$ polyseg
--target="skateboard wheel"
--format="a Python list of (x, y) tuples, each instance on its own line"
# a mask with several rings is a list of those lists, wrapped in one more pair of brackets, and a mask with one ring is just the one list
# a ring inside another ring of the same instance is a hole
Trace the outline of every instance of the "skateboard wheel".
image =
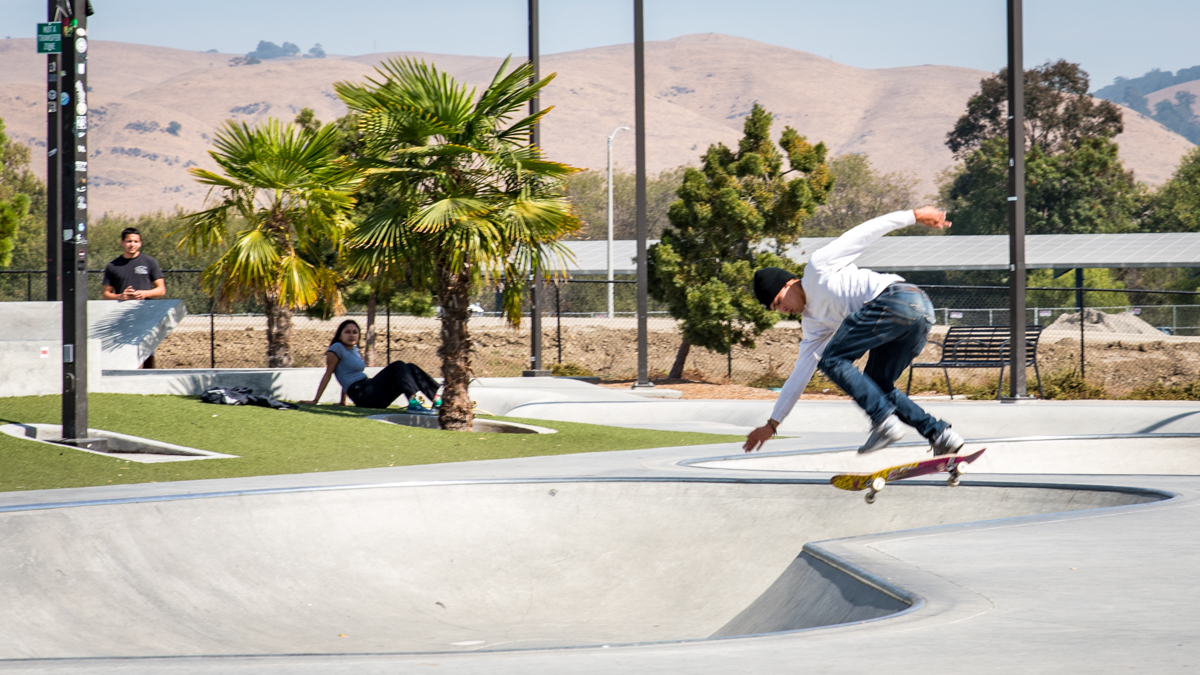
[(951, 487), (956, 487), (960, 485), (961, 480), (960, 476), (956, 475), (951, 475), (946, 484)]
[(876, 499), (876, 493), (873, 491), (868, 491), (864, 497), (867, 504), (873, 504)]
[(960, 474), (967, 472), (968, 468), (968, 464), (965, 462), (961, 462), (955, 465), (955, 473)]
[(885, 487), (886, 483), (885, 479), (882, 477), (877, 477), (872, 480), (871, 487), (872, 491), (876, 492), (881, 491)]

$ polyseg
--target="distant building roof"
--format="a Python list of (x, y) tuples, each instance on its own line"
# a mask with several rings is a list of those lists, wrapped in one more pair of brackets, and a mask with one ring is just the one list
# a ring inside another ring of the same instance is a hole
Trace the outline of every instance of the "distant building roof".
[[(1053, 235), (1028, 235), (1025, 240), (1027, 269), (1058, 268), (1200, 267), (1200, 233), (1132, 233), (1126, 234)], [(1009, 238), (1005, 235), (978, 236), (931, 236), (885, 237), (868, 248), (856, 262), (858, 266), (880, 271), (1004, 270), (1009, 266)], [(607, 241), (573, 241), (565, 243), (576, 255), (576, 263), (568, 269), (572, 275), (604, 275), (607, 269)], [(635, 274), (636, 241), (631, 240), (614, 241), (614, 274)], [(798, 262), (807, 262), (812, 253), (832, 242), (834, 238), (804, 238), (788, 250), (789, 257)]]

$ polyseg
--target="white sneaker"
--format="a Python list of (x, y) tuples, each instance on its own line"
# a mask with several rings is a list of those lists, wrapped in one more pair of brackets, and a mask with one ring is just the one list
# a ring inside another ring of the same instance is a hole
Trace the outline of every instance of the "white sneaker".
[(931, 441), (931, 448), (935, 456), (957, 453), (964, 446), (964, 440), (958, 433), (953, 431), (951, 427), (947, 427)]
[(904, 434), (903, 425), (894, 414), (889, 416), (879, 424), (874, 426), (865, 444), (857, 450), (858, 454), (865, 454), (882, 449), (903, 438)]

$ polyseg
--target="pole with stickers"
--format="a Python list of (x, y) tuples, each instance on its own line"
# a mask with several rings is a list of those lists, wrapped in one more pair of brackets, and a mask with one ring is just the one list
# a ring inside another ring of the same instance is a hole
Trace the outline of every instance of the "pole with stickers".
[(60, 135), (60, 67), (62, 36), (62, 27), (59, 4), (59, 0), (48, 0), (48, 23), (38, 24), (37, 44), (38, 52), (47, 54), (47, 174), (46, 178), (47, 198), (46, 271), (46, 301), (61, 301), (61, 279), (62, 275), (60, 253), (62, 243), (58, 185), (61, 172)]
[(87, 17), (93, 13), (88, 0), (56, 0), (54, 17), (61, 25), (61, 52), (58, 56), (58, 162), (50, 162), (51, 169), (57, 168), (58, 216), (61, 223), (61, 275), (63, 365), (62, 434), (65, 441), (83, 441), (87, 435), (87, 341), (87, 285), (88, 133), (88, 42)]

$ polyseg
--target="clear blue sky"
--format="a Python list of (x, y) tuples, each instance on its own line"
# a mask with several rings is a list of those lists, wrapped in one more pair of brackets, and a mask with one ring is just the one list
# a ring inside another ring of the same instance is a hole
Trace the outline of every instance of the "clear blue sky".
[[(314, 0), (93, 0), (92, 30), (94, 38), (240, 54), (253, 50), (259, 40), (297, 43), (303, 51), (320, 42), (329, 54), (360, 54), (383, 51), (416, 51), (479, 55), (525, 54), (526, 0), (358, 0), (351, 2)], [(1005, 65), (1005, 0), (844, 0), (840, 2), (784, 0), (645, 0), (647, 40), (666, 39), (686, 34), (720, 32), (814, 53), (857, 67), (878, 68), (925, 64), (954, 65), (994, 71)], [(1061, 58), (1081, 63), (1092, 76), (1093, 89), (1108, 84), (1117, 76), (1135, 77), (1155, 67), (1171, 71), (1200, 64), (1200, 0), (1026, 0), (1026, 66)], [(541, 47), (543, 54), (632, 41), (631, 0), (541, 0)], [(36, 22), (44, 20), (45, 0), (1, 0), (0, 36), (33, 37)]]

